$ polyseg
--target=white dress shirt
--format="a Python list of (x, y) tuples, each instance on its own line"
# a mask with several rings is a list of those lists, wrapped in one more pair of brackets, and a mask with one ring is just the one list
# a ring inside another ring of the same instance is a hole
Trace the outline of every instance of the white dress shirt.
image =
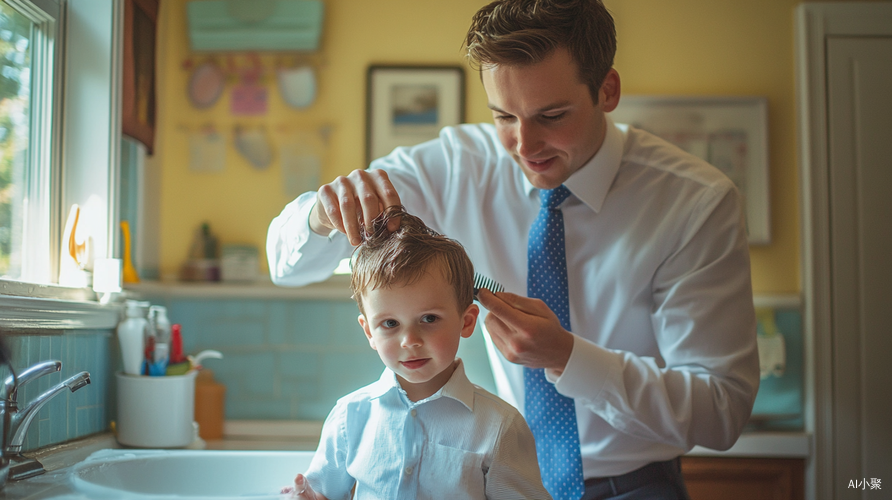
[[(623, 474), (651, 462), (672, 459), (697, 445), (725, 450), (734, 444), (749, 417), (760, 380), (748, 250), (741, 198), (733, 183), (716, 168), (645, 131), (609, 122), (604, 142), (595, 156), (564, 183), (574, 195), (563, 202), (572, 332), (575, 342), (567, 367), (559, 378), (549, 374), (559, 393), (575, 399), (584, 473), (587, 478)], [(538, 193), (499, 142), (492, 124), (445, 127), (438, 139), (410, 148), (399, 148), (371, 166), (385, 169), (408, 211), (464, 245), (477, 271), (503, 284), (507, 291), (526, 296), (528, 231), (539, 210)], [(342, 258), (349, 256), (352, 248), (343, 233), (329, 238), (312, 233), (307, 221), (316, 193), (306, 193), (287, 206), (269, 227), (267, 249), (272, 279), (279, 284), (297, 286), (326, 279)], [(499, 395), (523, 411), (523, 368), (504, 359), (487, 336), (487, 344)]]
[(319, 445), (306, 476), (312, 488), (332, 500), (350, 498), (351, 487), (356, 484), (355, 498), (388, 500), (405, 499), (552, 499), (542, 485), (533, 436), (525, 421), (515, 408), (469, 381), (460, 361), (449, 381), (434, 395), (416, 402), (410, 401), (391, 370), (386, 369), (379, 380), (340, 399), (325, 421)]

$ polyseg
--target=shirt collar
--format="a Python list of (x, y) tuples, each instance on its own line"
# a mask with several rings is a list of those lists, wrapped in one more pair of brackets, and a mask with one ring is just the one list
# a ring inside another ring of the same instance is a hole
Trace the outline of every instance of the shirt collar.
[[(614, 123), (609, 115), (605, 115), (606, 125), (605, 139), (596, 154), (584, 165), (571, 175), (564, 184), (575, 196), (597, 213), (601, 208), (617, 173), (619, 169), (622, 158), (624, 146), (624, 134)], [(524, 175), (523, 181), (526, 192), (530, 194), (536, 189)]]
[[(423, 400), (415, 402), (410, 402), (410, 406), (416, 406), (441, 397), (448, 397), (460, 402), (471, 411), (473, 412), (475, 388), (466, 375), (461, 358), (456, 358), (458, 363), (452, 375), (445, 385), (433, 395)], [(369, 387), (369, 395), (371, 399), (379, 398), (393, 391), (404, 393), (394, 372), (387, 367), (379, 379)]]

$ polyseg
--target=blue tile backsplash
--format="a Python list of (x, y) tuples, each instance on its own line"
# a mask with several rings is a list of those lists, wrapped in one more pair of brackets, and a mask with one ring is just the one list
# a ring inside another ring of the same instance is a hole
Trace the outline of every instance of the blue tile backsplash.
[[(770, 375), (761, 379), (759, 391), (754, 404), (752, 421), (758, 428), (782, 430), (801, 430), (804, 426), (803, 410), (804, 366), (804, 352), (802, 322), (802, 315), (798, 309), (778, 309), (773, 310), (774, 321), (779, 334), (783, 335), (786, 353), (785, 360), (785, 370), (781, 376)], [(760, 335), (763, 334), (764, 326), (760, 323), (759, 327)]]
[[(118, 358), (113, 352), (112, 332), (105, 330), (79, 330), (75, 331), (51, 332), (54, 334), (6, 333), (4, 338), (11, 351), (14, 369), (19, 372), (36, 363), (53, 359), (62, 361), (62, 368), (60, 372), (44, 376), (25, 386), (19, 392), (19, 409), (23, 408), (36, 397), (67, 378), (81, 371), (89, 371), (91, 375), (91, 384), (73, 393), (65, 391), (48, 402), (39, 412), (30, 427), (23, 445), (23, 450), (30, 450), (105, 431), (109, 428), (115, 398), (112, 392), (111, 381), (112, 367)], [(8, 375), (6, 368), (0, 368), (3, 379)]]
[[(171, 322), (182, 324), (185, 353), (195, 354), (206, 349), (219, 350), (225, 358), (205, 360), (204, 365), (213, 371), (215, 378), (226, 386), (226, 419), (278, 419), (323, 420), (339, 397), (378, 379), (384, 367), (376, 352), (370, 348), (357, 320), (358, 308), (354, 302), (345, 300), (265, 299), (214, 299), (173, 297), (149, 299), (155, 304), (166, 305)], [(459, 355), (465, 360), (471, 380), (493, 392), (495, 387), (486, 355), (483, 337), (479, 330), (463, 342)]]
[[(357, 321), (358, 308), (351, 300), (319, 300), (272, 298), (203, 298), (176, 296), (145, 297), (154, 304), (166, 305), (171, 322), (182, 324), (185, 353), (193, 355), (206, 348), (222, 351), (224, 359), (207, 359), (204, 364), (226, 388), (226, 418), (230, 420), (256, 419), (283, 420), (323, 420), (338, 398), (377, 379), (384, 367), (375, 351), (370, 348)], [(108, 430), (115, 416), (114, 372), (121, 370), (117, 342), (112, 330), (43, 331), (5, 333), (18, 372), (39, 361), (58, 359), (64, 363), (61, 373), (49, 375), (24, 388), (20, 401), (27, 402), (64, 379), (84, 369), (91, 373), (92, 384), (77, 392), (61, 394), (40, 411), (25, 440), (24, 449), (30, 450)], [(803, 338), (801, 313), (795, 309), (775, 309), (774, 320), (786, 343), (786, 369), (783, 376), (763, 378), (753, 413), (760, 429), (802, 430)], [(489, 390), (496, 392), (479, 324), (476, 332), (462, 342), (459, 352), (471, 380)]]

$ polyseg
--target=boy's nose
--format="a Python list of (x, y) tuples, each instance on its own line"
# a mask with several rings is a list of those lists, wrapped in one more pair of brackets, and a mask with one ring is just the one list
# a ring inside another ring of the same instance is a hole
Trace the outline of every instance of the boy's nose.
[(402, 343), (402, 347), (418, 347), (422, 345), (421, 336), (411, 329), (409, 329), (403, 337)]

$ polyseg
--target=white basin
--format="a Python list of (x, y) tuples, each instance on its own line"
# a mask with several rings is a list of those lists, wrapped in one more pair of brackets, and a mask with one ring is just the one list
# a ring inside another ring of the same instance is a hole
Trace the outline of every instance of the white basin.
[(314, 452), (298, 451), (202, 451), (180, 450), (131, 450), (109, 449), (97, 451), (71, 469), (72, 488), (89, 499), (150, 499), (155, 498), (200, 500), (235, 498), (244, 499), (263, 499), (284, 498), (279, 492), (283, 486), (291, 485), (296, 474), (304, 472), (309, 466)]

